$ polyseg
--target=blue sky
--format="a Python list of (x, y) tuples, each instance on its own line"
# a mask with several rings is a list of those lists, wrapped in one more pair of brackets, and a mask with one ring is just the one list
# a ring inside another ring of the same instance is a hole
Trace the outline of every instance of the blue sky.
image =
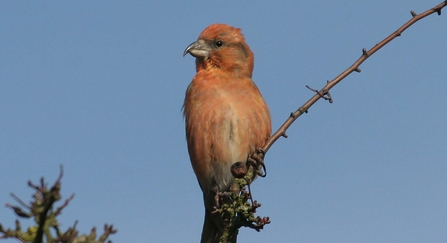
[[(13, 201), (10, 191), (27, 201), (33, 193), (26, 185), (27, 180), (37, 181), (42, 175), (52, 183), (58, 176), (60, 163), (65, 169), (62, 192), (65, 197), (75, 192), (74, 199), (60, 217), (64, 230), (79, 219), (78, 228), (87, 233), (93, 225), (102, 228), (103, 223), (113, 223), (119, 232), (111, 238), (114, 242), (198, 242), (203, 220), (202, 196), (189, 162), (186, 146), (181, 108), (186, 88), (195, 73), (194, 60), (191, 56), (181, 57), (184, 50), (209, 23), (225, 23), (241, 28), (255, 56), (254, 78), (271, 110), (274, 131), (296, 109), (313, 95), (304, 85), (318, 89), (353, 63), (361, 54), (361, 48), (370, 48), (411, 18), (410, 11), (422, 12), (440, 3), (432, 0), (346, 1), (242, 1), (44, 1), (3, 1), (0, 10), (0, 170), (0, 205)], [(447, 113), (447, 69), (446, 26), (447, 16), (430, 16), (417, 23), (365, 62), (360, 73), (354, 73), (330, 91), (335, 103), (319, 102), (308, 113), (297, 120), (288, 131), (289, 138), (279, 140), (266, 155), (268, 176), (255, 182), (252, 188), (255, 199), (262, 203), (259, 215), (270, 216), (272, 223), (259, 233), (244, 228), (239, 235), (239, 242), (447, 242)], [(15, 218), (6, 207), (0, 206), (0, 221), (5, 226), (13, 227)]]

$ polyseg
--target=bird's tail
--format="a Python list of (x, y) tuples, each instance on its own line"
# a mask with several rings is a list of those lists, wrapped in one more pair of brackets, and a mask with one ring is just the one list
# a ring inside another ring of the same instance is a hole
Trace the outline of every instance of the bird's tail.
[(206, 208), (205, 211), (205, 217), (204, 222), (201, 239), (200, 243), (219, 243), (221, 237), (223, 233), (222, 222), (222, 220), (219, 214), (211, 214)]

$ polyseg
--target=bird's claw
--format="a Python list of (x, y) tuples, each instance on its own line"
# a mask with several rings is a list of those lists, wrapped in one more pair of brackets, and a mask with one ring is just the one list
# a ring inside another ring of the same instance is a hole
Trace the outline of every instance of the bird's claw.
[(212, 213), (218, 212), (218, 211), (221, 207), (221, 202), (224, 202), (225, 199), (232, 195), (231, 192), (219, 192), (217, 188), (215, 188), (215, 192), (214, 201), (215, 202), (214, 211)]
[(250, 166), (254, 166), (255, 170), (257, 175), (261, 177), (265, 177), (267, 175), (266, 168), (264, 162), (264, 158), (265, 152), (263, 149), (259, 148), (257, 148), (255, 153), (251, 154), (247, 161), (248, 167)]

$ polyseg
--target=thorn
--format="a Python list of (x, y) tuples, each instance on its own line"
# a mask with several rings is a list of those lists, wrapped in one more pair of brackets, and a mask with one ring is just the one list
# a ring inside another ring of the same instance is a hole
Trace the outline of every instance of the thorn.
[[(314, 91), (316, 93), (322, 98), (329, 101), (331, 103), (332, 103), (332, 99), (330, 95), (329, 91), (327, 91), (321, 92), (315, 89), (310, 88), (307, 84), (306, 87), (312, 91)], [(307, 111), (306, 112), (307, 114)]]
[(414, 17), (417, 15), (412, 9), (410, 12), (413, 18)]
[[(436, 11), (439, 17), (441, 14), (441, 8)], [(447, 1), (446, 0), (446, 2), (447, 2)]]
[(333, 100), (331, 96), (329, 90), (326, 95), (328, 99), (329, 103), (333, 103)]
[(283, 136), (284, 138), (288, 138), (288, 135), (284, 132), (280, 135)]
[(357, 66), (357, 69), (356, 67), (354, 71), (358, 72), (359, 74), (361, 72), (361, 68), (360, 70)]
[(309, 87), (311, 86), (306, 85), (306, 89), (307, 87), (308, 89), (317, 93), (318, 93), (318, 90), (316, 90)]
[(308, 111), (308, 110), (303, 107), (301, 107), (297, 110), (300, 112), (302, 113), (300, 114), (306, 113), (307, 115)]
[(401, 36), (401, 32), (396, 31), (396, 35), (397, 37)]
[(367, 50), (364, 48), (362, 50), (363, 55), (368, 56)]

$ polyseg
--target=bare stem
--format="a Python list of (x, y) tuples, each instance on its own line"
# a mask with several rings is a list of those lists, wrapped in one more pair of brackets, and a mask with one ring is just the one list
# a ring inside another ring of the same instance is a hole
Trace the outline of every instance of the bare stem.
[(322, 98), (326, 100), (332, 101), (329, 91), (331, 89), (349, 75), (353, 72), (360, 72), (359, 66), (368, 58), (394, 39), (402, 34), (405, 30), (418, 21), (434, 13), (441, 14), (441, 9), (447, 5), (447, 0), (438, 5), (420, 14), (416, 14), (414, 11), (410, 11), (412, 18), (394, 32), (374, 46), (374, 47), (369, 50), (363, 49), (361, 57), (349, 67), (335, 78), (327, 83), (322, 89), (318, 90), (310, 89), (317, 93), (294, 112), (290, 114), (289, 118), (282, 125), (268, 140), (262, 149), (265, 154), (275, 142), (282, 136), (287, 138), (286, 131), (297, 118), (308, 111), (309, 108)]

